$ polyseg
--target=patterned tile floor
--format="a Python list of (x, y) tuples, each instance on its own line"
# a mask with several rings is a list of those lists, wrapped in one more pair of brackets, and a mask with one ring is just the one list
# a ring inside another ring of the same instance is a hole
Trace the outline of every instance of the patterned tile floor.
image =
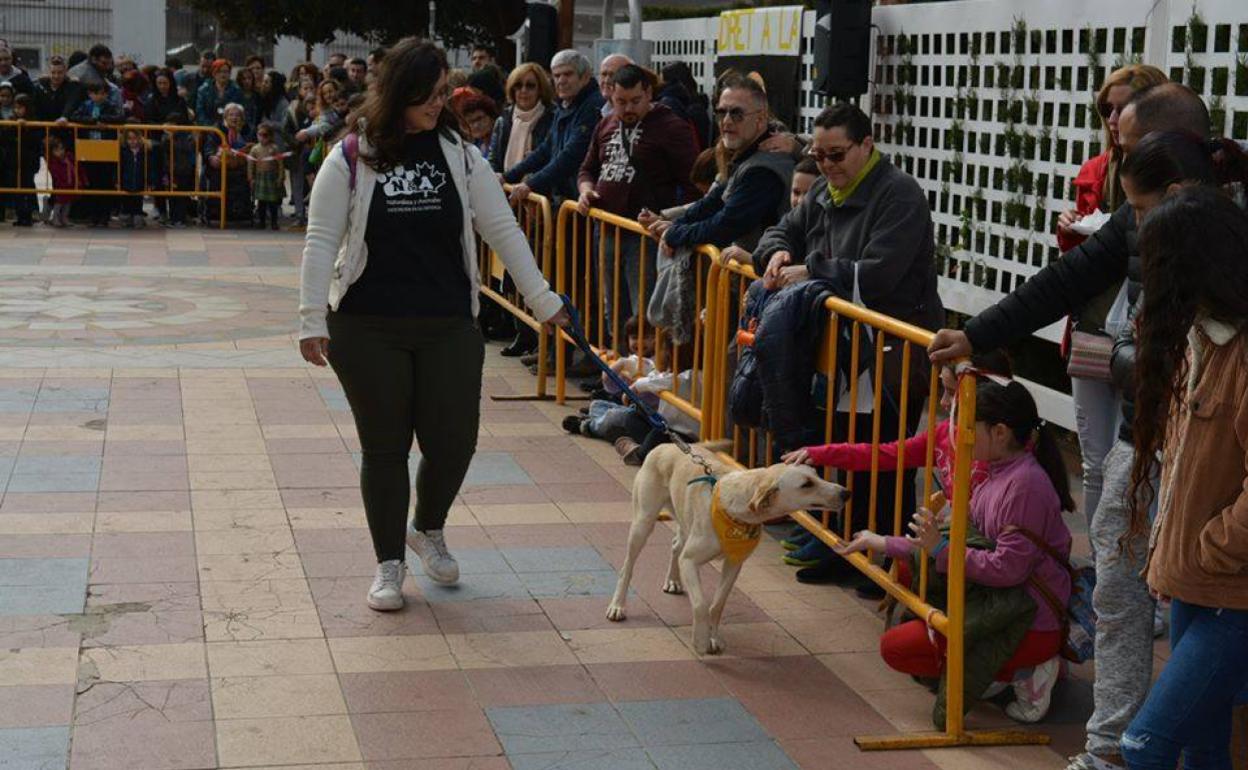
[[(0, 769), (162, 770), (227, 767), (454, 770), (618, 769), (1061, 768), (1059, 750), (1040, 748), (861, 754), (851, 736), (927, 728), (932, 698), (924, 690), (885, 668), (875, 652), (881, 625), (869, 606), (838, 589), (798, 586), (769, 538), (748, 564), (727, 609), (726, 656), (699, 659), (688, 646), (689, 603), (658, 590), (668, 543), (656, 532), (640, 563), (628, 622), (610, 625), (603, 615), (628, 532), (630, 471), (608, 445), (562, 435), (557, 423), (567, 410), (550, 404), (491, 400), (488, 396), (530, 391), (528, 373), (490, 352), (479, 452), (449, 522), (447, 538), (461, 559), (464, 576), (457, 588), (436, 587), (414, 568), (402, 613), (374, 614), (362, 603), (373, 567), (357, 486), (358, 442), (337, 381), (298, 362), (292, 341), (298, 238), (289, 234), (218, 232), (58, 233), (37, 229), (26, 235), (0, 234), (0, 572)], [(1086, 713), (1086, 681), (1063, 683), (1049, 729), (1064, 753), (1076, 748)], [(980, 705), (970, 718), (980, 728), (1009, 724), (996, 706)], [(74, 323), (30, 337), (40, 323)]]

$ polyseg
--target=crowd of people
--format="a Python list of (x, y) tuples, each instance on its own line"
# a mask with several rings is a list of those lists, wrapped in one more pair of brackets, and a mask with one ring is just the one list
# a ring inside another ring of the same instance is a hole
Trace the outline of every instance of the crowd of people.
[[(1129, 65), (1110, 74), (1095, 96), (1105, 127), (1104, 152), (1083, 164), (1071, 208), (1054, 221), (1063, 256), (957, 330), (948, 328), (937, 286), (935, 231), (925, 191), (875, 146), (870, 118), (851, 103), (832, 103), (802, 136), (771, 115), (766, 83), (755, 74), (727, 73), (706, 96), (681, 62), (655, 72), (617, 53), (595, 63), (575, 49), (504, 72), (487, 47), (473, 50), (471, 71), (452, 70), (436, 46), (410, 38), (361, 60), (333, 54), (323, 66), (303, 62), (286, 76), (251, 56), (240, 67), (206, 52), (197, 65), (140, 66), (100, 46), (65, 60), (52, 56), (43, 77), (30, 78), (0, 46), (0, 119), (81, 122), (78, 137), (118, 142), (121, 163), (75, 162), (73, 134), (5, 128), (0, 132), (0, 179), (30, 184), (43, 167), (57, 188), (42, 216), (51, 226), (145, 222), (144, 191), (216, 189), (225, 170), (227, 215), (276, 229), (285, 206), (307, 228), (301, 304), (301, 349), (308, 362), (333, 366), (351, 403), (363, 449), (361, 486), (379, 567), (367, 601), (378, 611), (401, 607), (405, 541), (440, 583), (459, 580), (442, 524), (475, 449), (484, 332), (516, 336), (502, 352), (537, 367), (535, 335), (482, 321), (474, 229), (502, 256), (511, 282), (540, 320), (567, 323), (562, 304), (542, 278), (509, 206), (535, 193), (638, 221), (648, 234), (622, 233), (598, 284), (617, 371), (656, 410), (659, 390), (689, 388), (691, 246), (710, 243), (762, 276), (733, 314), (748, 333), (733, 344), (732, 418), (770, 431), (785, 461), (860, 471), (870, 467), (871, 446), (846, 442), (850, 430), (913, 437), (881, 448), (880, 469), (902, 467), (902, 499), (879, 495), (876, 532), (867, 528), (869, 484), (854, 489), (852, 540), (837, 552), (798, 530), (784, 542), (800, 582), (841, 584), (878, 596), (843, 556), (868, 550), (896, 563), (904, 581), (927, 570), (938, 581), (948, 568), (947, 511), (925, 511), (915, 496), (914, 474), (932, 452), (938, 484), (949, 492), (956, 444), (951, 421), (919, 431), (925, 399), (938, 397), (947, 412), (964, 377), (974, 378), (977, 401), (967, 574), (969, 580), (968, 701), (1013, 689), (1006, 713), (1022, 723), (1044, 719), (1069, 644), (1072, 536), (1061, 515), (1076, 506), (1054, 438), (1028, 389), (1014, 379), (1006, 347), (1065, 316), (1083, 473), (1082, 513), (1088, 518), (1096, 576), (1095, 687), (1086, 751), (1071, 760), (1070, 770), (1206, 768), (1230, 768), (1231, 706), (1248, 698), (1248, 366), (1247, 217), (1243, 211), (1248, 164), (1239, 145), (1210, 135), (1209, 111), (1198, 95), (1147, 65)], [(823, 299), (834, 295), (937, 333), (929, 351), (887, 345), (882, 370), (838, 360), (841, 382), (875, 374), (881, 412), (839, 396), (832, 444), (822, 434), (826, 383), (813, 369)], [(631, 464), (664, 439), (611, 380), (587, 380), (596, 400), (563, 424), (570, 433), (612, 441)], [(889, 666), (934, 683), (942, 677), (944, 640), (917, 617), (886, 631), (880, 649)], [(173, 227), (216, 216), (211, 200), (155, 197), (155, 217)], [(422, 445), (415, 522), (407, 524), (413, 431)], [(1154, 684), (1153, 639), (1168, 625), (1173, 653)], [(21, 226), (40, 216), (32, 195), (6, 198)], [(927, 357), (941, 366), (940, 393), (928, 393)], [(195, 124), (221, 130), (202, 142), (176, 126)], [(908, 531), (892, 531), (893, 506), (913, 517)], [(674, 428), (692, 435), (697, 427), (668, 409)], [(74, 197), (83, 187), (128, 194)], [(896, 477), (881, 469), (878, 488), (892, 489)], [(640, 319), (663, 336), (641, 339)], [(158, 135), (135, 126), (165, 125)]]
[[(196, 198), (195, 191), (221, 191), (223, 167), (228, 221), (277, 229), (283, 210), (292, 213), (291, 227), (306, 225), (306, 198), (327, 148), (338, 138), (353, 106), (359, 106), (381, 52), (376, 49), (365, 60), (333, 52), (322, 66), (304, 61), (287, 74), (267, 66), (263, 56), (250, 55), (239, 65), (206, 50), (195, 65), (170, 57), (161, 67), (115, 56), (104, 43), (70, 55), (48, 57), (42, 75), (33, 77), (18, 65), (8, 44), (0, 40), (0, 120), (72, 123), (86, 126), (80, 130), (10, 126), (0, 129), (0, 186), (35, 189), (41, 167), (49, 176), (39, 189), (56, 189), (39, 212), (35, 194), (0, 195), (0, 222), (11, 210), (17, 226), (32, 226), (36, 220), (62, 228), (77, 220), (102, 228), (115, 221), (127, 227), (145, 226), (149, 217), (163, 225), (180, 228), (199, 221), (215, 226), (219, 214), (217, 198)], [(121, 163), (76, 161), (75, 143), (78, 138), (117, 141)], [(178, 131), (179, 125), (216, 128), (221, 133)], [(177, 196), (149, 195), (156, 191), (185, 193)]]

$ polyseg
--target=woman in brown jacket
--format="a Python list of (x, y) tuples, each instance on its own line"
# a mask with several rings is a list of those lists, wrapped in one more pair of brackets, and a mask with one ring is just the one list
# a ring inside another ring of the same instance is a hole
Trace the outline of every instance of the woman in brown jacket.
[[(1184, 189), (1167, 197), (1146, 218), (1140, 231), (1144, 301), (1138, 325), (1136, 417), (1134, 425), (1136, 454), (1130, 500), (1148, 500), (1151, 474), (1162, 454), (1157, 514), (1149, 541), (1146, 574), (1152, 592), (1173, 598), (1170, 660), (1122, 740), (1122, 754), (1131, 770), (1174, 770), (1181, 756), (1186, 770), (1228, 770), (1233, 705), (1248, 683), (1248, 331), (1248, 217), (1223, 192), (1205, 187)], [(1147, 528), (1147, 505), (1136, 505), (1132, 520), (1133, 534)]]

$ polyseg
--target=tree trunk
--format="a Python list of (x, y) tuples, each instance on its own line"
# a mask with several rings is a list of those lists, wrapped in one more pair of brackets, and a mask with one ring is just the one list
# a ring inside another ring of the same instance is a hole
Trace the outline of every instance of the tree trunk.
[(312, 56), (313, 44), (305, 40), (305, 53), (304, 62), (311, 62)]
[(572, 48), (574, 35), (575, 0), (560, 0), (558, 11), (558, 23), (557, 46), (560, 50)]
[(1233, 719), (1233, 728), (1231, 745), (1233, 766), (1235, 770), (1248, 770), (1248, 705), (1242, 705), (1235, 708)]

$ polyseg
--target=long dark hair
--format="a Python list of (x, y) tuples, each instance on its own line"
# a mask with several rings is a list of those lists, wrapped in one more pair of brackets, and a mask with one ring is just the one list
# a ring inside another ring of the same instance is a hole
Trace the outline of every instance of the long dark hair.
[[(387, 50), (375, 83), (368, 89), (364, 104), (359, 108), (352, 130), (362, 133), (371, 149), (360, 158), (376, 171), (389, 171), (403, 162), (403, 143), (405, 132), (404, 113), (409, 104), (424, 103), (435, 96), (434, 89), (448, 66), (444, 51), (432, 42), (418, 37), (406, 37)], [(438, 119), (437, 130), (447, 133), (457, 133), (457, 120), (445, 103)]]
[(1119, 176), (1131, 179), (1134, 186), (1144, 193), (1162, 193), (1169, 185), (1187, 182), (1212, 185), (1248, 184), (1248, 158), (1235, 142), (1222, 138), (1206, 139), (1186, 131), (1160, 131), (1147, 134), (1123, 162)]
[(256, 90), (259, 97), (259, 104), (261, 111), (266, 116), (273, 111), (279, 100), (286, 100), (286, 76), (276, 69), (270, 69), (264, 74), (270, 79), (271, 88), (268, 94), (259, 93), (263, 83), (256, 83)]
[(1131, 524), (1128, 537), (1138, 537), (1148, 530), (1147, 508), (1156, 490), (1152, 480), (1157, 471), (1157, 453), (1163, 446), (1170, 416), (1182, 397), (1187, 370), (1187, 335), (1199, 313), (1223, 322), (1238, 323), (1248, 318), (1248, 218), (1229, 197), (1215, 187), (1188, 187), (1168, 196), (1146, 216), (1139, 234), (1144, 298), (1137, 320), (1136, 382), (1134, 432), (1135, 457), (1131, 479)]
[(1003, 385), (989, 379), (981, 378), (976, 386), (976, 409), (975, 420), (990, 425), (1003, 424), (1009, 428), (1016, 443), (1022, 447), (1034, 440), (1033, 455), (1051, 481), (1064, 510), (1074, 511), (1076, 507), (1070, 492), (1069, 477), (1051, 428), (1040, 419), (1036, 402), (1025, 386), (1013, 379)]

